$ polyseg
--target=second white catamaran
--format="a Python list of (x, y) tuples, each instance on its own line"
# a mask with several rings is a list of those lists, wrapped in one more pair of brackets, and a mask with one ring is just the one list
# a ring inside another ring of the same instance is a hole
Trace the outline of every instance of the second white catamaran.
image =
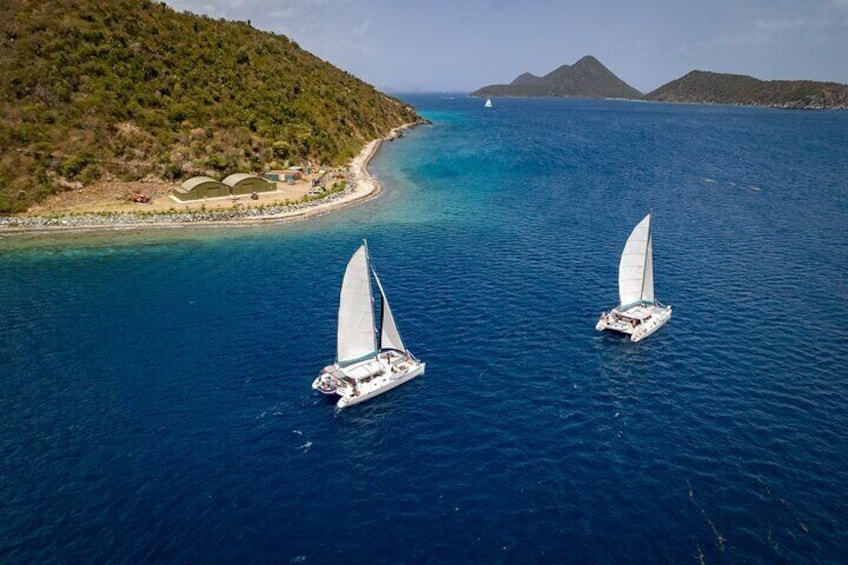
[[(394, 388), (424, 373), (426, 364), (419, 360), (406, 349), (395, 322), (379, 277), (371, 265), (367, 244), (365, 240), (348, 263), (342, 284), (338, 316), (337, 343), (337, 358), (335, 363), (324, 368), (312, 384), (312, 388), (326, 394), (334, 394), (340, 397), (336, 405), (341, 408), (357, 404)], [(379, 290), (381, 301), (380, 327), (377, 331), (370, 278), (372, 274)]]
[(650, 212), (633, 230), (626, 242), (619, 264), (619, 286), (620, 304), (610, 311), (602, 313), (596, 325), (597, 330), (611, 329), (630, 335), (633, 342), (637, 342), (652, 334), (668, 321), (672, 312), (671, 306), (663, 306), (654, 296), (651, 218)]

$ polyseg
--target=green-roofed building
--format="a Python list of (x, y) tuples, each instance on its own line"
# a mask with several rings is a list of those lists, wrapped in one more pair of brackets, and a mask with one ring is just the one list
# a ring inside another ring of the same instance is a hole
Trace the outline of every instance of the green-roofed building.
[(276, 190), (276, 184), (259, 176), (245, 173), (235, 173), (225, 178), (222, 182), (229, 187), (232, 195), (246, 195), (255, 192), (267, 192)]
[(178, 187), (172, 190), (172, 194), (177, 200), (184, 201), (190, 201), (225, 196), (230, 196), (229, 186), (221, 182), (206, 176), (197, 176), (189, 179), (184, 182)]

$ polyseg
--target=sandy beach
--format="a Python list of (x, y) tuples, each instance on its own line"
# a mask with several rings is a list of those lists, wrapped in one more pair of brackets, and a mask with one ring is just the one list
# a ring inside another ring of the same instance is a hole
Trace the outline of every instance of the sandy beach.
[(163, 183), (147, 184), (147, 190), (155, 194), (151, 204), (129, 203), (126, 198), (116, 199), (113, 192), (110, 199), (100, 199), (92, 202), (80, 197), (76, 203), (73, 194), (53, 197), (22, 215), (0, 217), (0, 233), (6, 235), (16, 233), (84, 232), (89, 231), (164, 228), (195, 226), (233, 226), (263, 223), (296, 221), (324, 214), (366, 201), (379, 195), (382, 186), (367, 168), (384, 141), (400, 137), (403, 130), (419, 125), (412, 122), (393, 129), (386, 137), (369, 141), (349, 164), (343, 177), (336, 177), (348, 181), (344, 191), (332, 193), (320, 199), (303, 201), (311, 187), (307, 180), (271, 193), (261, 194), (258, 200), (242, 197), (225, 197), (182, 204), (175, 201), (167, 194), (171, 185)]

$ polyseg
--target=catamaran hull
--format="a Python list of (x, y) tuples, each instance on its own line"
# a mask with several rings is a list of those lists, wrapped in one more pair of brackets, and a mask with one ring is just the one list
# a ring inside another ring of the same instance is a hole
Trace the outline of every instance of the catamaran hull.
[(596, 325), (596, 329), (600, 331), (607, 330), (615, 331), (629, 335), (632, 342), (638, 342), (653, 334), (670, 319), (672, 312), (671, 306), (667, 306), (663, 308), (654, 307), (654, 311), (651, 316), (635, 326), (631, 325), (625, 318), (618, 316), (615, 309), (609, 314), (603, 314)]
[(396, 378), (391, 379), (384, 385), (371, 391), (360, 394), (356, 396), (350, 395), (342, 396), (336, 404), (337, 408), (344, 408), (361, 403), (369, 399), (384, 393), (403, 384), (424, 373), (426, 364), (422, 363), (412, 369), (408, 372), (402, 375), (395, 375)]
[(665, 311), (658, 315), (654, 316), (649, 320), (647, 321), (647, 325), (643, 324), (644, 327), (631, 335), (631, 341), (638, 342), (654, 333), (670, 319), (671, 315), (671, 307), (668, 307)]

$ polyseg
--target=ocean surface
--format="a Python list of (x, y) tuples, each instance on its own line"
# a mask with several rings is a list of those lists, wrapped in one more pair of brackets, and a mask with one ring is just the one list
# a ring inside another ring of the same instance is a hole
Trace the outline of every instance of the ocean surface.
[[(489, 111), (476, 99), (419, 95), (405, 97), (433, 122), (385, 145), (371, 166), (386, 190), (378, 199), (310, 221), (253, 227), (0, 238), (0, 560), (4, 563), (554, 563), (847, 563), (848, 548), (848, 113), (586, 100), (501, 100)], [(338, 294), (345, 263), (365, 237), (406, 343), (427, 365), (426, 375), (367, 403), (341, 411), (309, 388), (320, 368), (334, 360)], [(675, 308), (670, 323), (640, 344), (593, 328), (599, 312), (616, 305), (618, 256), (632, 227), (652, 209), (656, 297)]]

